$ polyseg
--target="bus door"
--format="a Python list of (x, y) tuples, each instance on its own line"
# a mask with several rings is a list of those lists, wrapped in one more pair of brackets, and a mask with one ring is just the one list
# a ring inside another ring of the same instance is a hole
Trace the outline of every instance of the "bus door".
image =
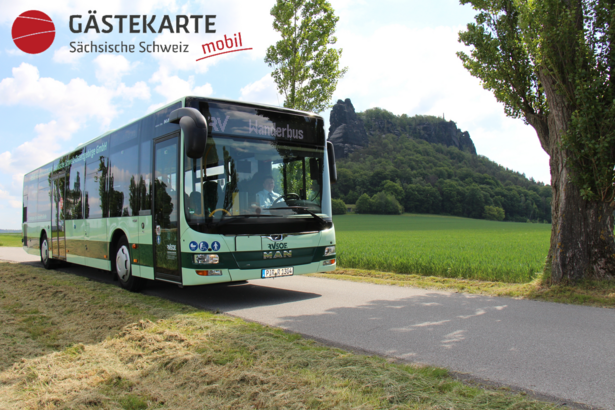
[(51, 247), (53, 257), (66, 260), (65, 223), (64, 203), (66, 174), (64, 172), (53, 176), (51, 180), (53, 193), (52, 198)]
[(178, 283), (182, 283), (180, 260), (181, 254), (179, 240), (179, 166), (179, 133), (154, 141), (153, 216), (153, 241), (155, 278)]

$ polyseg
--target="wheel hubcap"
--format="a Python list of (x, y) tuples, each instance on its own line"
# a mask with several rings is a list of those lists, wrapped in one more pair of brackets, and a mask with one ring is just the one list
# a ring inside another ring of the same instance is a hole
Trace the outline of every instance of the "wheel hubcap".
[(116, 268), (118, 275), (122, 281), (128, 281), (130, 274), (130, 261), (129, 252), (126, 246), (122, 246), (118, 251), (116, 257)]
[(41, 247), (41, 251), (44, 264), (45, 262), (46, 264), (49, 258), (49, 253), (47, 239), (43, 240)]

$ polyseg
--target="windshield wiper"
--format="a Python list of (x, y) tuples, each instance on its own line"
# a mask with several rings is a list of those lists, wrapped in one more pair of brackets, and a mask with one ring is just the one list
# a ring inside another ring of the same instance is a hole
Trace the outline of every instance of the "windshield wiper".
[(282, 207), (268, 208), (268, 210), (281, 210), (285, 209), (296, 210), (301, 210), (306, 212), (312, 216), (319, 221), (319, 222), (322, 226), (326, 226), (327, 222), (315, 213), (311, 211), (306, 207), (300, 206), (290, 206), (288, 207)]

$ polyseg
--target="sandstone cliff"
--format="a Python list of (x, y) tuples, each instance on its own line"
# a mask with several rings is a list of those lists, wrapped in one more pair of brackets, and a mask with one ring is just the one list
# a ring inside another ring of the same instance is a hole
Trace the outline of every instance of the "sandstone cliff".
[(442, 144), (448, 146), (453, 146), (463, 151), (476, 155), (476, 150), (468, 131), (461, 132), (453, 121), (447, 121), (442, 118), (430, 116), (419, 116), (409, 117), (405, 115), (397, 116), (385, 110), (377, 108), (367, 110), (362, 113), (356, 113), (349, 98), (344, 101), (339, 100), (331, 111), (329, 133), (329, 139), (334, 145), (337, 158), (345, 158), (351, 153), (368, 145), (370, 141), (377, 141), (378, 137), (387, 134), (391, 134), (401, 137), (421, 139), (431, 143)]

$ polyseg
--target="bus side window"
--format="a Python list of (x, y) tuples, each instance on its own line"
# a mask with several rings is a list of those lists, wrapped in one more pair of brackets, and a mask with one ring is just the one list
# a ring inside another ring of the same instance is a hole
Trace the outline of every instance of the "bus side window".
[(40, 169), (38, 180), (37, 197), (37, 211), (36, 222), (51, 222), (51, 198), (50, 183), (51, 165), (48, 165)]
[(138, 186), (139, 170), (138, 166), (139, 150), (139, 127), (140, 123), (136, 122), (127, 127), (119, 130), (110, 135), (109, 176), (108, 180), (109, 198), (109, 209), (110, 217), (133, 216), (138, 215), (139, 209), (139, 195)]
[[(140, 211), (151, 211), (152, 179), (152, 141), (154, 137), (154, 115), (150, 115), (141, 121), (139, 158), (139, 179), (138, 183), (139, 197), (139, 207)], [(147, 212), (143, 213), (139, 214), (147, 214)]]
[(66, 199), (67, 215), (71, 214), (71, 219), (83, 219), (83, 203), (82, 194), (84, 187), (85, 177), (84, 179), (85, 163), (85, 159), (79, 157), (85, 151), (81, 149), (70, 154), (70, 162), (71, 160), (70, 170), (68, 173), (68, 177), (66, 193)]
[(86, 147), (86, 164), (85, 179), (84, 202), (84, 211), (86, 219), (108, 217), (108, 199), (106, 182), (108, 173), (108, 137), (97, 141), (91, 144)]
[(23, 216), (24, 222), (32, 222), (36, 221), (37, 217), (37, 201), (38, 179), (38, 170), (29, 174), (24, 177), (24, 214)]

